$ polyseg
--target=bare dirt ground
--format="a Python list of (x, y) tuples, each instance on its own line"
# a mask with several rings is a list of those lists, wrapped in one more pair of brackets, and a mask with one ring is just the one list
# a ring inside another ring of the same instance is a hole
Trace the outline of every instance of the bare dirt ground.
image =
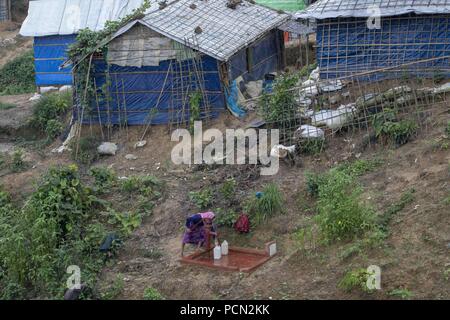
[[(119, 299), (141, 299), (146, 287), (155, 287), (168, 299), (257, 299), (262, 298), (285, 299), (370, 299), (391, 298), (388, 294), (392, 289), (405, 288), (414, 293), (413, 298), (446, 299), (450, 298), (450, 288), (447, 271), (450, 265), (448, 253), (450, 240), (450, 204), (444, 201), (450, 194), (450, 151), (435, 148), (433, 142), (442, 136), (444, 125), (449, 118), (448, 110), (441, 111), (434, 125), (421, 132), (415, 140), (398, 149), (376, 145), (365, 150), (361, 147), (363, 137), (359, 134), (343, 133), (333, 139), (324, 153), (313, 157), (305, 157), (300, 165), (292, 166), (282, 163), (278, 175), (260, 178), (253, 168), (246, 166), (224, 166), (206, 170), (185, 166), (175, 166), (170, 160), (170, 153), (173, 146), (166, 126), (153, 127), (147, 137), (148, 144), (143, 149), (134, 149), (133, 145), (143, 132), (143, 128), (131, 128), (127, 131), (115, 131), (111, 140), (120, 144), (117, 156), (101, 158), (95, 165), (112, 167), (121, 176), (153, 174), (167, 183), (164, 200), (123, 245), (117, 257), (101, 274), (100, 287), (108, 287), (119, 277), (124, 280), (124, 287)], [(230, 273), (183, 265), (178, 262), (184, 218), (196, 210), (189, 201), (188, 193), (206, 186), (218, 186), (230, 175), (238, 178), (237, 198), (242, 199), (261, 189), (269, 180), (277, 183), (285, 196), (286, 214), (275, 218), (247, 235), (239, 235), (228, 229), (220, 230), (231, 245), (262, 248), (267, 241), (277, 240), (279, 254), (252, 274)], [(385, 247), (368, 251), (344, 261), (339, 257), (346, 243), (318, 247), (307, 254), (299, 250), (292, 233), (312, 217), (311, 201), (305, 194), (304, 175), (305, 170), (324, 171), (346, 160), (354, 160), (360, 152), (365, 159), (379, 158), (383, 160), (382, 166), (361, 178), (368, 200), (380, 211), (399, 200), (403, 192), (412, 188), (416, 189), (414, 202), (396, 215), (390, 226), (391, 231)], [(19, 200), (33, 190), (33, 184), (50, 165), (72, 163), (68, 154), (56, 155), (49, 151), (62, 142), (58, 141), (43, 150), (27, 150), (30, 168), (22, 173), (0, 175), (0, 183)], [(346, 270), (376, 264), (382, 268), (382, 290), (373, 294), (346, 293), (336, 287)], [(244, 126), (244, 123), (227, 114), (207, 125), (219, 128)], [(131, 161), (124, 158), (127, 153), (132, 153), (139, 158)]]
[(22, 37), (19, 33), (20, 28), (20, 24), (13, 22), (9, 23), (0, 24), (0, 67), (21, 54), (32, 49), (32, 38), (28, 37)]

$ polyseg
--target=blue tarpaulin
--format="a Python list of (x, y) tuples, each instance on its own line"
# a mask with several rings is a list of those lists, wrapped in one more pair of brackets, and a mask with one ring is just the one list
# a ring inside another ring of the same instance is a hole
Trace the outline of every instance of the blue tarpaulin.
[[(187, 68), (192, 68), (192, 60), (186, 60), (180, 63), (175, 60), (169, 60), (163, 61), (157, 66), (131, 67), (124, 67), (113, 64), (109, 66), (109, 77), (108, 98), (103, 97), (102, 89), (98, 89), (99, 101), (92, 101), (91, 110), (85, 114), (84, 123), (116, 124), (125, 123), (129, 125), (158, 124), (163, 124), (171, 122), (185, 122), (189, 120), (189, 98), (186, 98), (186, 87), (191, 92), (201, 91), (198, 85), (201, 85), (205, 94), (200, 103), (201, 118), (218, 116), (219, 112), (225, 110), (225, 100), (220, 80), (217, 61), (210, 57), (203, 55), (201, 61), (202, 79), (196, 79), (196, 73), (189, 72)], [(95, 82), (97, 88), (102, 88), (107, 81), (108, 67), (104, 60), (94, 60)], [(181, 67), (184, 72), (179, 72)]]
[[(398, 66), (416, 61), (450, 55), (450, 15), (416, 15), (412, 14), (393, 17), (384, 17), (380, 19), (382, 29), (369, 29), (367, 25), (367, 18), (344, 18), (319, 20), (317, 26), (317, 58), (323, 79), (344, 77), (363, 72)], [(381, 72), (368, 76), (371, 80), (403, 76), (407, 72), (422, 76), (432, 76), (438, 71), (450, 77), (449, 58), (409, 65), (404, 68)]]
[(76, 35), (67, 35), (63, 36), (56, 36), (34, 37), (34, 53), (36, 77), (36, 85), (39, 86), (62, 85), (72, 85), (72, 78), (71, 67), (65, 68), (59, 71), (59, 66), (65, 61), (67, 60), (67, 51), (70, 44), (74, 43), (76, 39)]

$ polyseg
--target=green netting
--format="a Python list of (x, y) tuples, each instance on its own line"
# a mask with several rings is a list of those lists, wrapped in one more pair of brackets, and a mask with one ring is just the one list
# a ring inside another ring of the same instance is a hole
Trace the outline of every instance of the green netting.
[(304, 0), (256, 0), (256, 3), (275, 9), (279, 9), (287, 11), (295, 11), (302, 10), (306, 7), (305, 6)]

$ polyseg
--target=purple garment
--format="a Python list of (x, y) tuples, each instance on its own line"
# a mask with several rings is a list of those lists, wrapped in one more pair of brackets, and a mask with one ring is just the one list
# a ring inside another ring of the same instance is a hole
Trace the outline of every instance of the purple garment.
[(204, 243), (206, 239), (205, 231), (203, 226), (198, 226), (191, 229), (191, 232), (186, 231), (184, 234), (183, 239), (183, 243), (195, 244), (199, 244), (200, 242)]
[[(201, 241), (202, 245), (204, 245), (206, 241), (206, 234), (205, 229), (203, 223), (202, 225), (198, 225), (194, 227), (191, 230), (191, 232), (186, 231), (183, 236), (183, 240), (181, 241), (185, 244), (187, 243), (191, 244), (195, 244), (198, 245)], [(211, 225), (211, 232), (215, 232), (215, 227)], [(215, 236), (213, 236), (213, 239), (215, 239)]]

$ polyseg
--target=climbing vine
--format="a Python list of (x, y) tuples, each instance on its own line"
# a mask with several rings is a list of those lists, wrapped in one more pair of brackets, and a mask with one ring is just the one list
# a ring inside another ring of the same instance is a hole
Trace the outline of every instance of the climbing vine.
[[(92, 56), (95, 54), (103, 54), (105, 57), (107, 53), (107, 46), (105, 41), (122, 27), (132, 21), (144, 17), (146, 10), (150, 8), (150, 0), (144, 0), (141, 6), (135, 9), (128, 15), (117, 21), (107, 21), (104, 28), (99, 31), (93, 31), (88, 28), (80, 30), (75, 43), (69, 47), (68, 55), (70, 59), (76, 66), (74, 69), (75, 87), (79, 101), (82, 106), (87, 106), (94, 96), (96, 89), (93, 79), (94, 69), (92, 62)], [(108, 81), (101, 89), (103, 95), (107, 97), (106, 87), (108, 86)]]

